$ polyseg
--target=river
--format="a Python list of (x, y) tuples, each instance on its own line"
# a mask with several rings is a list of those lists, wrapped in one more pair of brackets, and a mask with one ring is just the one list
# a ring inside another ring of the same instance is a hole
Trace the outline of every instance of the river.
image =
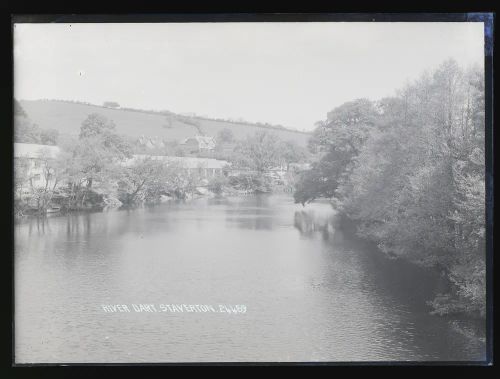
[[(294, 204), (290, 197), (261, 195), (238, 198), (205, 198), (183, 202), (171, 202), (139, 209), (63, 215), (41, 219), (27, 219), (15, 225), (15, 354), (17, 363), (186, 362), (205, 362), (381, 361), (485, 360), (485, 341), (472, 337), (467, 322), (430, 315), (427, 303), (441, 284), (437, 274), (400, 261), (388, 259), (370, 245), (357, 239), (350, 230), (345, 230), (328, 203), (322, 201), (304, 207)], [(212, 305), (216, 311), (221, 306), (244, 305), (245, 313), (160, 311), (160, 304)], [(129, 312), (105, 312), (103, 305), (128, 305)], [(157, 312), (135, 311), (132, 305), (153, 304)]]

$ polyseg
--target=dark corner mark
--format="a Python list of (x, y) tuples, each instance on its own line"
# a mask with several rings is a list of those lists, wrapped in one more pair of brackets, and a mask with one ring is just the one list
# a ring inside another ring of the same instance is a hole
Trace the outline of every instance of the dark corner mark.
[(493, 49), (494, 39), (493, 37), (494, 33), (494, 13), (490, 13), (482, 12), (481, 13), (475, 12), (471, 12), (467, 14), (467, 21), (472, 22), (484, 22), (485, 49), (485, 56), (492, 57), (493, 53)]

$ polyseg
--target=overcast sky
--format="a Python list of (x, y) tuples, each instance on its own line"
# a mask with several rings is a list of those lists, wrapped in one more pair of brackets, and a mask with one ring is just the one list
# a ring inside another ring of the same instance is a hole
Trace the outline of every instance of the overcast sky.
[(283, 125), (301, 130), (312, 130), (315, 122), (325, 118), (327, 112), (346, 101), (362, 97), (376, 99), (393, 94), (408, 81), (415, 79), (426, 69), (432, 69), (451, 56), (463, 65), (483, 64), (483, 23), (186, 23), (182, 24), (16, 24), (14, 30), (15, 98), (20, 99), (48, 98), (86, 101), (99, 104), (105, 101), (115, 101), (124, 106), (144, 109), (169, 110), (180, 113), (190, 112), (214, 117), (237, 118)]

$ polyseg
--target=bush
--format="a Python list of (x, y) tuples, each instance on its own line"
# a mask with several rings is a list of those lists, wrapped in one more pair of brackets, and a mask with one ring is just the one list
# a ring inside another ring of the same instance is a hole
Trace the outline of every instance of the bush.
[(272, 186), (271, 179), (257, 173), (247, 172), (249, 173), (243, 173), (229, 178), (229, 182), (232, 187), (238, 190), (242, 190), (248, 192), (272, 192)]
[(219, 195), (223, 193), (228, 186), (229, 185), (229, 181), (227, 177), (223, 176), (218, 176), (211, 178), (208, 184), (208, 189), (213, 193)]

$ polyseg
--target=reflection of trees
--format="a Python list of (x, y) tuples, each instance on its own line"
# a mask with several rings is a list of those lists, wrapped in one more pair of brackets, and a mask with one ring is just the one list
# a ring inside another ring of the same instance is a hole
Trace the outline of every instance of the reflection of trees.
[(296, 211), (294, 217), (294, 226), (299, 230), (302, 235), (310, 237), (316, 232), (321, 232), (324, 238), (329, 238), (335, 232), (336, 222), (334, 215), (316, 215), (314, 211), (303, 211)]
[(269, 195), (262, 195), (244, 197), (238, 200), (238, 204), (225, 210), (226, 215), (226, 219), (228, 222), (235, 223), (238, 227), (246, 229), (263, 230), (269, 230), (274, 227), (275, 215), (276, 210), (271, 207)]
[[(96, 232), (92, 227), (94, 223), (91, 219), (93, 214), (87, 213), (83, 213), (76, 215), (68, 215), (66, 219), (66, 236), (72, 239), (76, 238), (78, 239), (82, 237), (91, 238), (92, 233)], [(97, 230), (102, 232), (102, 227)]]
[(35, 217), (30, 219), (29, 218), (28, 227), (28, 235), (30, 236), (35, 233), (39, 235), (45, 235), (46, 231), (46, 227), (47, 228), (47, 232), (50, 232), (50, 229), (47, 217)]
[(226, 220), (232, 223), (234, 223), (240, 228), (246, 229), (261, 230), (269, 230), (273, 229), (274, 221), (273, 216), (266, 216), (251, 215), (247, 216), (226, 217)]

